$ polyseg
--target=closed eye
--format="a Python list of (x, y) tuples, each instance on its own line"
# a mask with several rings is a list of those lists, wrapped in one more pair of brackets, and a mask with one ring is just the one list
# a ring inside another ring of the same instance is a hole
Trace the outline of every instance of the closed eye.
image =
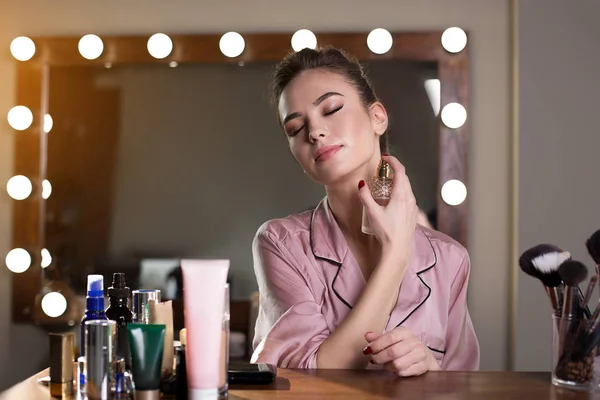
[(327, 116), (331, 115), (342, 109), (344, 106), (342, 105), (330, 111), (325, 113), (324, 115)]
[(288, 136), (292, 137), (299, 133), (303, 128), (304, 130), (304, 126), (301, 126), (301, 127), (289, 133)]

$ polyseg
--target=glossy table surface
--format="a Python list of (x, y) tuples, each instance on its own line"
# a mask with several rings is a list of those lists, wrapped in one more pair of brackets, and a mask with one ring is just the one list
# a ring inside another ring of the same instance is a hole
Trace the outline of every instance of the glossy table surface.
[[(590, 393), (555, 387), (550, 383), (550, 374), (546, 372), (430, 372), (420, 377), (406, 378), (398, 378), (385, 371), (307, 370), (291, 370), (279, 369), (276, 381), (269, 386), (239, 387), (230, 387), (229, 399), (259, 400), (280, 399), (368, 399), (440, 399), (444, 400), (457, 399), (484, 399), (489, 400), (502, 399), (523, 400), (560, 399), (587, 399), (600, 398), (600, 392)], [(27, 400), (50, 399), (48, 388), (37, 381), (47, 375), (47, 369), (0, 394), (0, 400)]]

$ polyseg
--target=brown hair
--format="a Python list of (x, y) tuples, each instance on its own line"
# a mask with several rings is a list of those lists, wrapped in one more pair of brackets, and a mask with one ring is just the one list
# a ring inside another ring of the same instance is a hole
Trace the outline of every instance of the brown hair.
[[(373, 103), (379, 101), (371, 84), (362, 66), (354, 57), (342, 50), (330, 47), (325, 47), (314, 50), (306, 48), (298, 52), (289, 53), (275, 68), (271, 85), (271, 102), (276, 108), (280, 97), (286, 86), (295, 78), (303, 72), (307, 70), (324, 70), (342, 75), (346, 80), (356, 88), (363, 105), (367, 110)], [(388, 135), (386, 131), (380, 138), (380, 149), (382, 153), (388, 153)]]

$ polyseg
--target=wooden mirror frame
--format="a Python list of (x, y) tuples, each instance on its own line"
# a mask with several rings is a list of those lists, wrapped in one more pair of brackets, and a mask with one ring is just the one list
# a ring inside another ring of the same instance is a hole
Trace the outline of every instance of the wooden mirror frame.
[[(12, 275), (12, 314), (14, 323), (35, 323), (42, 326), (65, 325), (70, 317), (66, 314), (57, 318), (49, 318), (40, 310), (41, 290), (49, 284), (59, 287), (60, 283), (46, 280), (40, 267), (41, 253), (45, 240), (45, 203), (41, 196), (47, 161), (47, 137), (43, 130), (44, 116), (47, 112), (49, 71), (51, 66), (114, 65), (141, 63), (168, 64), (173, 61), (179, 64), (194, 63), (228, 63), (277, 62), (291, 50), (291, 33), (242, 33), (245, 41), (245, 50), (238, 58), (227, 58), (219, 49), (220, 34), (170, 35), (174, 48), (169, 56), (160, 60), (152, 57), (147, 50), (147, 41), (150, 35), (123, 36), (102, 36), (105, 51), (95, 60), (84, 59), (78, 52), (79, 37), (31, 37), (36, 46), (36, 53), (30, 60), (17, 63), (16, 105), (25, 105), (33, 112), (34, 122), (27, 130), (15, 132), (14, 149), (14, 175), (25, 175), (32, 181), (34, 190), (29, 197), (13, 204), (12, 248), (24, 248), (32, 255), (32, 265), (25, 272)], [(441, 44), (442, 31), (422, 32), (392, 32), (393, 44), (390, 50), (382, 55), (373, 54), (367, 46), (367, 32), (343, 33), (315, 33), (320, 46), (329, 45), (347, 50), (361, 61), (382, 60), (399, 60), (436, 62), (441, 86), (441, 108), (450, 103), (460, 103), (469, 112), (468, 96), (470, 76), (468, 52), (468, 45), (458, 53), (448, 53)], [(449, 206), (440, 196), (442, 184), (452, 179), (460, 180), (468, 189), (469, 120), (458, 129), (449, 129), (439, 118), (439, 166), (437, 188), (437, 228), (467, 247), (468, 211), (468, 198), (459, 205)]]

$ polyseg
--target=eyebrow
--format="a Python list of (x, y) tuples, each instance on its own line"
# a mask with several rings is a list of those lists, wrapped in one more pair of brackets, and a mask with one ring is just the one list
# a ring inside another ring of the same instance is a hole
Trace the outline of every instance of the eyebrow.
[[(312, 103), (315, 107), (322, 103), (322, 102), (330, 97), (337, 95), (340, 96), (344, 97), (341, 93), (335, 92), (328, 92), (320, 96)], [(284, 125), (291, 120), (297, 118), (301, 116), (301, 114), (297, 112), (293, 112), (285, 117), (283, 121), (283, 125)]]

